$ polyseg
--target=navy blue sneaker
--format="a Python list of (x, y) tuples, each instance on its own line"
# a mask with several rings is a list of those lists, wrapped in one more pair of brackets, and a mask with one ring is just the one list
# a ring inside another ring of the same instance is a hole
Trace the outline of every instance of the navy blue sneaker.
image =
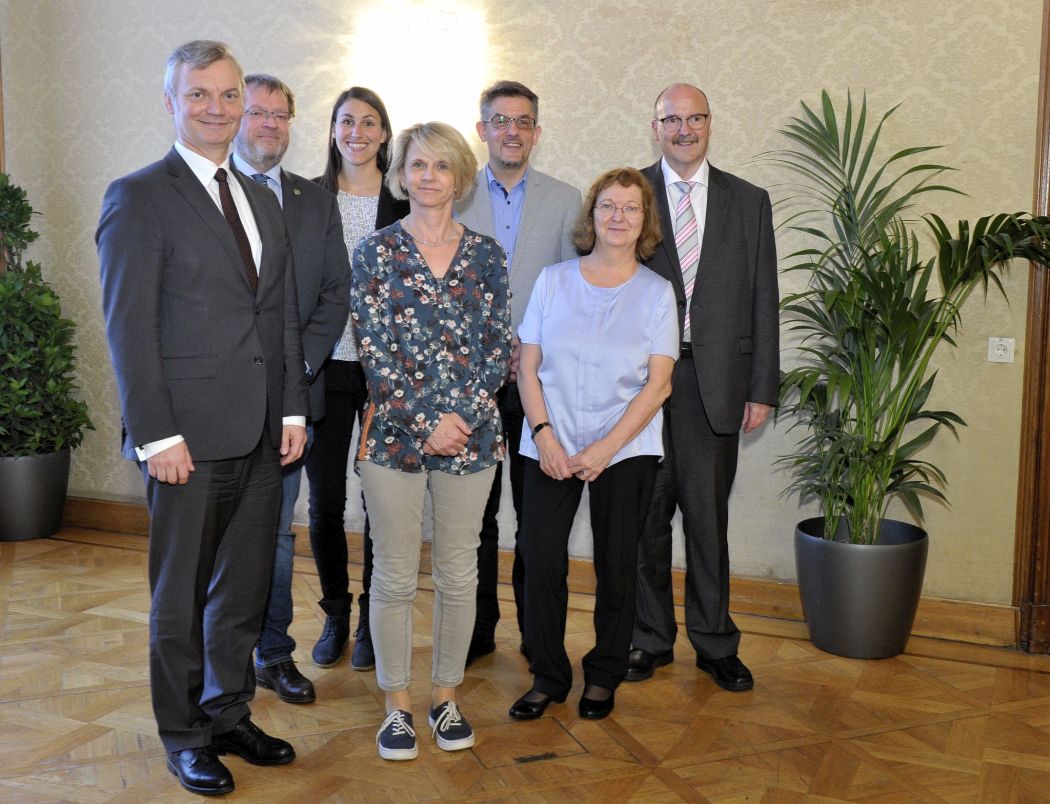
[(432, 729), (432, 733), (439, 747), (446, 751), (454, 751), (472, 747), (475, 743), (475, 736), (469, 723), (459, 712), (457, 704), (453, 701), (448, 701), (431, 710), (429, 716), (429, 724)]
[(378, 752), (381, 758), (389, 760), (409, 760), (417, 757), (418, 751), (411, 713), (403, 710), (394, 710), (384, 721), (376, 737)]

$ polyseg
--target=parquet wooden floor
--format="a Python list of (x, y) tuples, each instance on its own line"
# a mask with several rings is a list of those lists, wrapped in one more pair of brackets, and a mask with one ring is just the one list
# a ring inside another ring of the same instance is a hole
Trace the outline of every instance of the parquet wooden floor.
[[(748, 693), (724, 693), (694, 667), (682, 639), (677, 661), (647, 682), (621, 686), (614, 715), (599, 722), (582, 721), (574, 713), (580, 682), (569, 701), (531, 724), (510, 721), (506, 708), (531, 682), (511, 629), (500, 630), (497, 652), (469, 669), (459, 698), (479, 737), (474, 749), (449, 755), (437, 749), (424, 725), (416, 762), (386, 763), (375, 755), (374, 735), (382, 716), (382, 697), (372, 673), (354, 673), (346, 663), (328, 671), (312, 666), (308, 653), (321, 627), (317, 578), (309, 557), (298, 557), (294, 585), (298, 666), (317, 683), (317, 703), (291, 706), (262, 689), (253, 704), (254, 720), (267, 731), (291, 740), (299, 756), (291, 766), (262, 769), (228, 757), (238, 788), (227, 799), (266, 802), (460, 801), (967, 802), (1050, 801), (1050, 658), (914, 637), (905, 656), (883, 661), (847, 661), (815, 650), (798, 623), (744, 616), (741, 655), (756, 674), (756, 688)], [(67, 528), (54, 539), (0, 544), (0, 802), (201, 800), (183, 791), (167, 770), (149, 706), (147, 660), (146, 539)], [(431, 592), (422, 592), (417, 600), (414, 702), (418, 722), (426, 720)], [(590, 597), (573, 595), (568, 625), (570, 653), (577, 661), (591, 641)], [(509, 588), (501, 588), (506, 624), (514, 621)]]

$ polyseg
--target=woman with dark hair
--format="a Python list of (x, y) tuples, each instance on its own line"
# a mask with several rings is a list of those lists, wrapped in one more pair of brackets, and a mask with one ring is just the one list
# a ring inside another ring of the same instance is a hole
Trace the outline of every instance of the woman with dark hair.
[[(320, 605), (327, 615), (323, 632), (312, 652), (314, 663), (325, 668), (340, 661), (350, 634), (351, 598), (347, 568), (348, 557), (344, 526), (348, 458), (355, 420), (360, 420), (368, 395), (352, 327), (349, 321), (326, 366), (325, 417), (314, 425), (314, 439), (306, 464), (309, 486), (310, 541), (323, 595)], [(339, 94), (332, 109), (326, 171), (316, 181), (337, 195), (346, 246), (351, 255), (360, 239), (408, 214), (408, 203), (393, 198), (384, 181), (392, 132), (385, 104), (373, 90), (354, 86)], [(365, 524), (363, 590), (359, 598), (359, 618), (350, 665), (356, 670), (369, 670), (376, 664), (369, 629), (369, 593), (372, 569), (372, 547), (367, 516)]]
[(622, 168), (605, 172), (591, 187), (575, 231), (575, 244), (583, 257), (544, 268), (536, 282), (519, 331), (521, 346), (518, 383), (528, 427), (523, 428), (520, 451), (524, 460), (523, 499), (519, 544), (525, 565), (525, 642), (534, 679), (532, 688), (512, 705), (509, 716), (523, 720), (539, 718), (552, 701), (563, 702), (572, 686), (572, 668), (564, 647), (567, 603), (568, 539), (585, 483), (589, 486), (596, 592), (594, 614), (595, 646), (583, 659), (585, 687), (579, 703), (579, 716), (598, 720), (613, 711), (615, 689), (625, 677), (634, 619), (638, 545), (659, 461), (663, 456), (661, 406), (670, 394), (673, 367), (680, 350), (675, 296), (671, 284), (642, 265), (661, 239), (652, 189), (639, 171)]

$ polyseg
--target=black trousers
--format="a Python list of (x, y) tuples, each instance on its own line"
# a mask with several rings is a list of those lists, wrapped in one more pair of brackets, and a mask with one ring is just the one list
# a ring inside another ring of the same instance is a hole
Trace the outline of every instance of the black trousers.
[(691, 357), (683, 356), (677, 365), (672, 394), (665, 408), (664, 425), (665, 458), (658, 472), (638, 557), (637, 618), (632, 642), (633, 646), (655, 654), (672, 649), (678, 631), (674, 616), (671, 574), (672, 548), (672, 520), (676, 507), (681, 508), (686, 552), (685, 612), (688, 637), (697, 655), (710, 660), (736, 654), (741, 634), (729, 614), (729, 555), (727, 542), (729, 498), (737, 467), (739, 434), (719, 434), (712, 432), (699, 392)]
[(515, 535), (515, 551), (512, 569), (512, 582), (519, 632), (524, 634), (524, 566), (518, 542), (522, 515), (523, 461), (519, 451), (524, 415), (516, 383), (510, 383), (498, 391), (497, 398), (509, 460), (498, 464), (489, 496), (483, 516), (478, 557), (477, 613), (472, 640), (475, 645), (493, 641), (496, 626), (500, 618), (499, 603), (497, 593), (499, 536), (498, 517), (501, 501), (503, 465), (509, 463), (512, 497), (518, 525)]
[[(634, 620), (638, 546), (659, 461), (656, 456), (638, 456), (615, 463), (589, 484), (591, 526), (594, 542), (594, 566), (597, 584), (594, 614), (595, 646), (582, 658), (585, 682), (613, 690), (624, 680)], [(572, 669), (564, 644), (567, 610), (568, 539), (585, 483), (574, 477), (557, 481), (544, 474), (535, 460), (524, 458), (524, 502), (520, 545), (525, 564), (525, 638), (536, 690), (559, 698), (572, 687)]]
[(281, 492), (279, 456), (265, 435), (249, 456), (215, 461), (197, 461), (186, 485), (160, 483), (149, 476), (146, 462), (141, 463), (150, 517), (149, 576), (151, 592), (150, 627), (150, 682), (153, 708), (162, 742), (168, 752), (209, 745), (212, 735), (231, 730), (246, 713), (255, 688), (252, 652), (258, 637), (269, 589)]
[[(354, 424), (361, 421), (367, 398), (367, 387), (362, 367), (358, 361), (329, 360), (325, 366), (325, 416), (314, 424), (314, 442), (306, 463), (309, 491), (310, 541), (322, 591), (321, 607), (329, 614), (348, 613), (352, 597), (349, 591), (348, 554), (344, 522), (347, 476)], [(366, 603), (371, 580), (373, 556), (369, 522), (366, 514), (364, 533), (364, 554), (363, 592), (359, 600), (362, 605)]]

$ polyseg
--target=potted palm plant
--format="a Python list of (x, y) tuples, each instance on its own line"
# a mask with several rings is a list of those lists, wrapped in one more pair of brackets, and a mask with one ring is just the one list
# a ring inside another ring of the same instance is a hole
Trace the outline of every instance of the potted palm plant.
[[(828, 652), (862, 659), (898, 655), (906, 645), (921, 592), (928, 542), (922, 523), (924, 498), (946, 500), (944, 471), (923, 457), (925, 448), (940, 433), (966, 424), (955, 412), (926, 407), (937, 376), (933, 353), (943, 344), (952, 344), (964, 304), (976, 287), (1003, 289), (999, 275), (1013, 258), (1050, 266), (1050, 219), (1021, 214), (994, 214), (950, 228), (937, 214), (916, 215), (915, 204), (932, 192), (958, 192), (939, 182), (948, 167), (923, 161), (931, 146), (909, 147), (880, 160), (879, 136), (896, 106), (876, 121), (869, 119), (866, 97), (857, 107), (848, 95), (842, 116), (825, 90), (818, 110), (807, 106), (780, 131), (790, 145), (762, 156), (799, 179), (791, 184), (793, 209), (785, 224), (811, 244), (787, 257), (789, 271), (805, 275), (804, 289), (784, 297), (780, 309), (798, 344), (791, 368), (782, 374), (779, 418), (800, 434), (793, 451), (780, 459), (794, 477), (786, 491), (819, 503), (822, 515), (799, 523), (795, 537), (798, 583), (812, 642)], [(887, 508), (892, 500), (901, 500), (915, 522), (887, 520)]]
[(63, 317), (57, 295), (43, 279), (39, 264), (22, 259), (26, 248), (38, 236), (31, 226), (33, 210), (23, 189), (10, 183), (8, 176), (0, 172), (0, 371), (0, 540), (21, 540), (49, 535), (59, 529), (68, 484), (70, 451), (81, 443), (85, 429), (92, 428), (85, 403), (78, 399), (74, 375), (73, 322)]

